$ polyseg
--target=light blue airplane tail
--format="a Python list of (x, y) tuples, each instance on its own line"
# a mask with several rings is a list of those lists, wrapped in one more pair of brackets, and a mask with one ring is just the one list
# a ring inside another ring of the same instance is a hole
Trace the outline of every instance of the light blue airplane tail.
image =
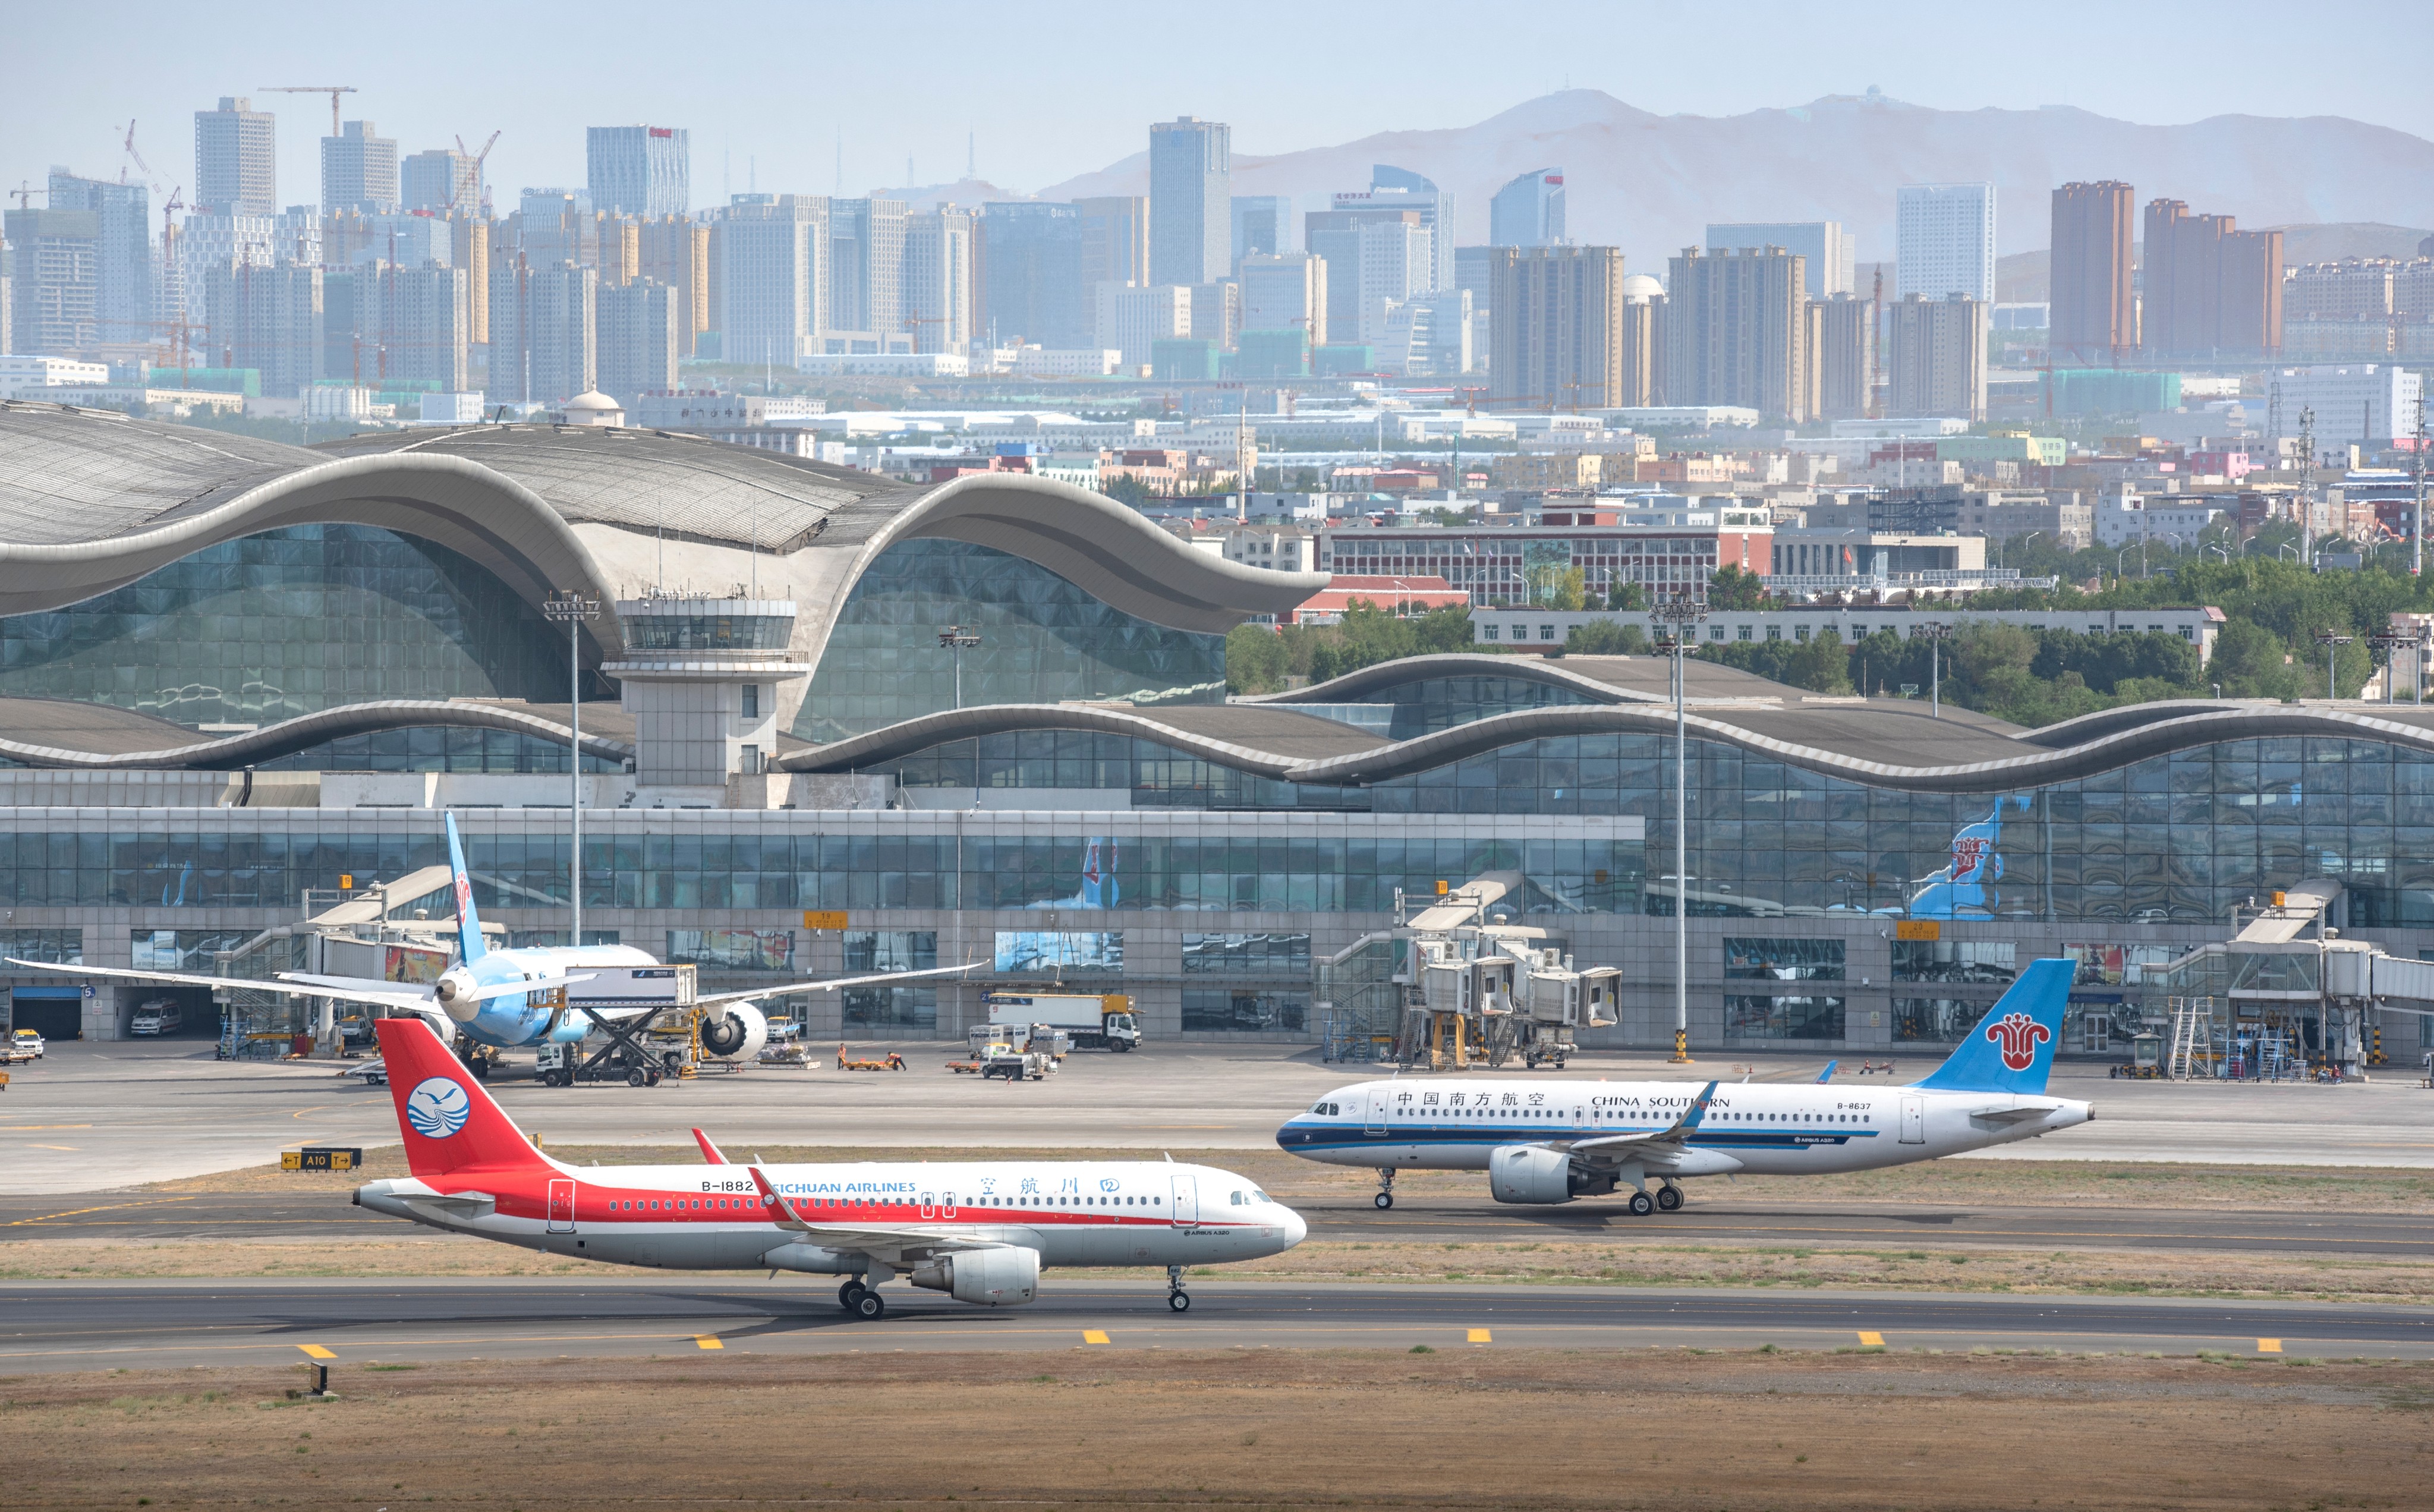
[(445, 815), (452, 884), (457, 912), (461, 959), (468, 964), (477, 961), (487, 953), (472, 895), (472, 889), (453, 812)]
[(2045, 1092), (2054, 1054), (2060, 1043), (2065, 1007), (2077, 963), (2067, 958), (2033, 960), (1942, 1066), (1915, 1086), (1919, 1089), (2039, 1095)]

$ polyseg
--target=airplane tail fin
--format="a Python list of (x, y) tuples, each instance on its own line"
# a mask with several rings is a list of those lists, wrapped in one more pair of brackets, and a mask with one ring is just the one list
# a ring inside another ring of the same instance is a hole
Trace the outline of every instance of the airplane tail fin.
[(411, 1172), (417, 1177), (446, 1176), (471, 1168), (489, 1170), (555, 1169), (489, 1095), (487, 1091), (420, 1017), (393, 1017), (374, 1021)]
[(2047, 1089), (2052, 1059), (2061, 1039), (2064, 1011), (2077, 964), (2066, 957), (2032, 961), (1941, 1067), (1914, 1086), (1922, 1090), (1980, 1091), (2041, 1096)]
[(487, 952), (472, 895), (471, 885), (455, 821), (452, 811), (445, 817), (453, 891), (457, 911), (461, 958), (467, 965), (479, 960)]

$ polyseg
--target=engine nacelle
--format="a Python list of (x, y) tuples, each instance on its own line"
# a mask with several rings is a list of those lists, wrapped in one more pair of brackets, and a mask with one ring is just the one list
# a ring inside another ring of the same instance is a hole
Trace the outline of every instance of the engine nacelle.
[(708, 1010), (700, 1027), (700, 1043), (705, 1054), (721, 1060), (744, 1060), (755, 1057), (767, 1043), (768, 1021), (763, 1010), (751, 1003), (738, 1003)]
[(943, 1254), (911, 1270), (908, 1278), (915, 1286), (950, 1293), (955, 1300), (985, 1306), (1011, 1306), (1028, 1304), (1036, 1299), (1039, 1263), (1039, 1252), (1023, 1246), (1003, 1246)]
[(434, 985), (434, 996), (445, 1013), (458, 1024), (470, 1024), (483, 1013), (486, 1000), (478, 996), (479, 987), (471, 971), (460, 965), (446, 970)]
[(1532, 1145), (1506, 1145), (1491, 1151), (1489, 1170), (1492, 1197), (1499, 1202), (1513, 1204), (1561, 1204), (1583, 1194), (1612, 1189), (1613, 1183), (1575, 1170), (1568, 1153)]

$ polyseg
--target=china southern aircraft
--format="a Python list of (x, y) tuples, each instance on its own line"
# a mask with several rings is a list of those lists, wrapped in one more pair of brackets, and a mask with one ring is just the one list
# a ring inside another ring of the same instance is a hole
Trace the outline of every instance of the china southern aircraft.
[[(477, 1044), (499, 1050), (581, 1042), (599, 1022), (621, 1023), (648, 1017), (668, 1005), (665, 1002), (641, 1001), (588, 1008), (568, 1006), (564, 988), (593, 979), (594, 972), (660, 968), (660, 963), (642, 949), (619, 945), (489, 949), (483, 936), (454, 815), (446, 816), (449, 858), (458, 921), (459, 957), (431, 985), (284, 971), (272, 980), (232, 979), (200, 974), (47, 964), (9, 959), (8, 963), (43, 972), (215, 988), (231, 987), (369, 1005), (420, 1016), (445, 1040), (459, 1032)], [(951, 974), (971, 969), (972, 965), (793, 983), (697, 996), (694, 1005), (707, 1010), (700, 1032), (703, 1050), (721, 1060), (745, 1060), (756, 1057), (766, 1041), (767, 1019), (756, 1002), (774, 996)], [(475, 1075), (485, 1074), (487, 1065), (476, 1062)]]
[(356, 1205), (433, 1227), (576, 1259), (688, 1270), (778, 1270), (845, 1276), (838, 1302), (852, 1316), (877, 1320), (887, 1309), (878, 1288), (897, 1275), (967, 1303), (1002, 1307), (1034, 1301), (1041, 1266), (1166, 1266), (1171, 1310), (1188, 1311), (1184, 1266), (1250, 1260), (1289, 1250), (1306, 1236), (1306, 1223), (1246, 1178), (1210, 1166), (1144, 1161), (860, 1162), (845, 1164), (734, 1165), (697, 1129), (705, 1166), (573, 1167), (537, 1150), (423, 1022), (393, 1017), (375, 1023), (412, 1176), (369, 1182), (355, 1193)]
[(1941, 1067), (1917, 1084), (1874, 1088), (1807, 1084), (1565, 1081), (1532, 1086), (1512, 1078), (1402, 1077), (1360, 1083), (1333, 1091), (1278, 1128), (1281, 1148), (1313, 1161), (1379, 1170), (1378, 1208), (1393, 1207), (1392, 1181), (1397, 1169), (1487, 1170), (1496, 1201), (1550, 1205), (1631, 1187), (1630, 1210), (1636, 1216), (1682, 1207), (1682, 1178), (1736, 1174), (1793, 1175), (1853, 1171), (1910, 1163), (2034, 1137), (2092, 1120), (2091, 1104), (2045, 1095), (2075, 962), (2050, 958), (2032, 962)]

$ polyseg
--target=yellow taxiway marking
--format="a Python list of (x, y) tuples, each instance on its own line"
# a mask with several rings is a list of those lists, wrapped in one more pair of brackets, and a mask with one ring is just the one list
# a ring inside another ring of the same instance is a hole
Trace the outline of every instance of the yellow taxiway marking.
[(308, 1113), (324, 1110), (331, 1105), (320, 1105), (297, 1110), (290, 1115), (291, 1119), (300, 1119)]
[[(56, 1219), (123, 1209), (147, 1206), (149, 1199), (143, 1201), (111, 1204), (44, 1214), (11, 1221), (6, 1226), (23, 1226), (42, 1223)], [(177, 1198), (171, 1201), (182, 1201), (190, 1199)]]
[(1879, 1348), (1884, 1347), (1884, 1339), (1881, 1332), (1868, 1331), (1858, 1331), (1858, 1337), (1861, 1347)]
[(1108, 1333), (1102, 1330), (1091, 1329), (1084, 1332), (1083, 1338), (1086, 1345), (1107, 1345), (1111, 1342)]
[(1484, 1328), (1473, 1328), (1466, 1331), (1466, 1342), (1474, 1344), (1486, 1344), (1492, 1342), (1491, 1330)]
[(314, 1360), (326, 1360), (336, 1358), (335, 1352), (322, 1346), (312, 1344), (304, 1344), (297, 1347)]
[(700, 1349), (709, 1350), (719, 1350), (724, 1349), (723, 1340), (713, 1334), (694, 1335), (694, 1341)]
[(30, 1143), (29, 1148), (66, 1152), (77, 1152), (79, 1147), (42, 1143)]
[(2278, 1353), (2283, 1352), (2282, 1339), (2259, 1337), (2256, 1342), (2256, 1350), (2261, 1353)]
[(94, 1125), (88, 1124), (78, 1125), (0, 1125), (0, 1131), (15, 1132), (33, 1131), (45, 1131), (74, 1129), (91, 1129)]

